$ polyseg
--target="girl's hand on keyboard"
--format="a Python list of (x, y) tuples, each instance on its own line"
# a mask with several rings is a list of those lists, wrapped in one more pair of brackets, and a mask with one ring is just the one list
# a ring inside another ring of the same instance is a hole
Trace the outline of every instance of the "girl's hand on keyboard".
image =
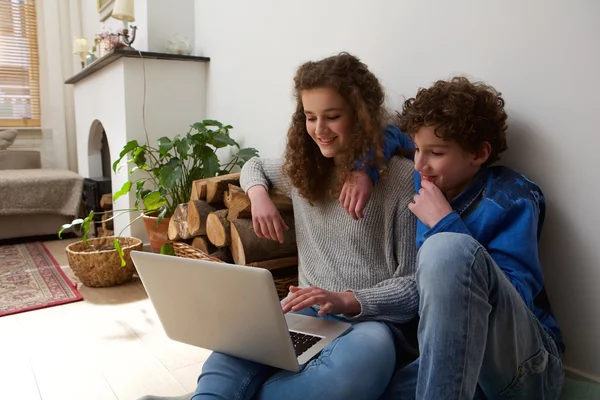
[(332, 292), (317, 287), (299, 288), (294, 286), (290, 286), (290, 295), (284, 300), (282, 308), (284, 313), (291, 311), (297, 312), (306, 308), (316, 305), (321, 307), (318, 315), (335, 314), (356, 315), (360, 313), (361, 309), (360, 304), (357, 300), (352, 292)]

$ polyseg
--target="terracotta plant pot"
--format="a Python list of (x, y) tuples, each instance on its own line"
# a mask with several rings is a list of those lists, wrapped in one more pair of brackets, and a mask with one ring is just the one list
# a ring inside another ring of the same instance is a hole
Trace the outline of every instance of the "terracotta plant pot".
[(85, 245), (82, 240), (68, 245), (66, 251), (70, 266), (77, 278), (85, 285), (89, 287), (105, 287), (117, 285), (127, 282), (132, 279), (135, 269), (129, 253), (133, 250), (142, 251), (143, 244), (140, 239), (129, 237), (119, 237), (119, 241), (124, 254), (126, 265), (122, 268), (120, 258), (117, 252), (113, 247), (113, 241), (115, 236), (105, 237), (88, 239), (88, 245)]
[(169, 242), (168, 235), (168, 227), (170, 219), (166, 217), (162, 219), (160, 223), (157, 225), (157, 219), (159, 218), (145, 215), (144, 214), (143, 219), (145, 227), (152, 250), (155, 253), (160, 253), (160, 250), (163, 244)]

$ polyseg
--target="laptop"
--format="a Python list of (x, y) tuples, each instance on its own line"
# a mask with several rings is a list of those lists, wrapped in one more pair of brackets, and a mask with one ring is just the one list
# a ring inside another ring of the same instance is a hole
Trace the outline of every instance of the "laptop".
[(336, 338), (346, 332), (352, 326), (347, 323), (288, 313), (283, 313), (271, 273), (267, 269), (133, 251), (131, 257), (143, 284), (168, 337), (173, 340), (286, 370), (296, 371)]

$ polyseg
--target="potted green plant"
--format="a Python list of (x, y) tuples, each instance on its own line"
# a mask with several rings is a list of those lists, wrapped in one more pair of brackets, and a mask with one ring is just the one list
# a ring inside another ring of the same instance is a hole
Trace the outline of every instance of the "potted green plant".
[[(112, 167), (115, 172), (119, 171), (123, 160), (128, 158), (126, 163), (130, 179), (114, 195), (114, 201), (133, 190), (135, 191), (135, 209), (112, 210), (113, 215), (109, 220), (129, 212), (137, 212), (141, 213), (131, 223), (143, 218), (153, 250), (169, 254), (172, 250), (167, 244), (166, 230), (162, 235), (159, 228), (168, 226), (168, 221), (178, 205), (190, 201), (192, 184), (194, 180), (231, 173), (234, 168), (243, 166), (246, 161), (259, 154), (254, 148), (243, 148), (228, 134), (233, 127), (214, 120), (203, 120), (192, 125), (186, 135), (172, 138), (162, 137), (157, 140), (157, 146), (151, 146), (147, 135), (145, 144), (141, 144), (135, 139), (125, 145)], [(82, 244), (87, 245), (87, 238), (91, 224), (96, 222), (93, 217), (98, 213), (91, 212), (86, 218), (74, 220), (71, 224), (64, 224), (58, 236), (66, 229), (81, 224), (83, 237)], [(217, 150), (230, 147), (234, 150), (229, 161), (225, 163), (221, 163), (217, 154)], [(112, 239), (113, 248), (119, 255), (122, 265), (126, 265), (128, 261), (123, 258), (118, 235)]]
[[(168, 220), (179, 204), (186, 203), (190, 200), (192, 182), (196, 180), (231, 173), (233, 168), (242, 166), (249, 159), (258, 155), (257, 149), (249, 148), (240, 149), (239, 145), (228, 133), (233, 127), (214, 120), (206, 120), (193, 124), (185, 136), (172, 138), (162, 137), (158, 139), (158, 145), (154, 147), (147, 144), (139, 144), (135, 139), (126, 144), (118, 158), (113, 164), (113, 169), (116, 173), (123, 157), (129, 156), (129, 173), (131, 177), (114, 196), (114, 200), (135, 189), (135, 209), (141, 211), (151, 245), (156, 252), (167, 240)], [(221, 164), (216, 150), (232, 146), (236, 149), (228, 163)]]

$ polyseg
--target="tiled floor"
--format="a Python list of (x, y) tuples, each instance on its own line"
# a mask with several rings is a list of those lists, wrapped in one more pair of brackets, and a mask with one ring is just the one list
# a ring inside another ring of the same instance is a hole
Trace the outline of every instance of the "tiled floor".
[[(148, 394), (176, 396), (192, 391), (203, 363), (211, 352), (175, 342), (166, 337), (155, 312), (140, 282), (137, 278), (131, 283), (111, 288), (94, 289), (78, 285), (85, 301), (0, 318), (0, 399), (15, 400), (132, 400)], [(46, 244), (72, 281), (77, 281), (69, 267), (63, 249), (74, 240), (51, 241)]]

